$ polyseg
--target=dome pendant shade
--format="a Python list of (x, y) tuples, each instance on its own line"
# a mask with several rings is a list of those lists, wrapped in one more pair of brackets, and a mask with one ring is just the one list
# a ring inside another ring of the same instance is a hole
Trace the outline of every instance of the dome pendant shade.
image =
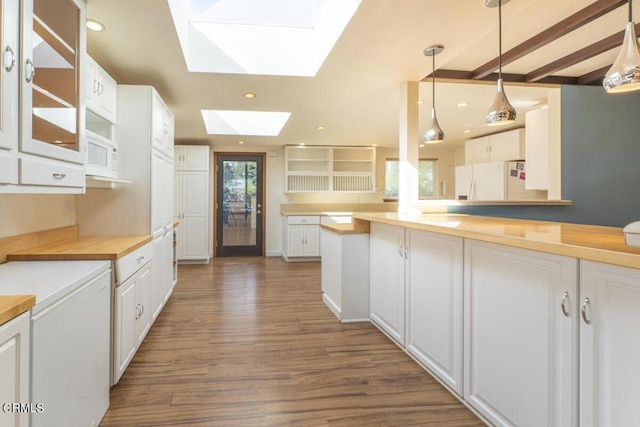
[(640, 50), (635, 29), (635, 24), (632, 22), (628, 22), (626, 28), (622, 46), (620, 51), (614, 63), (605, 76), (603, 83), (605, 90), (609, 93), (619, 93), (640, 90)]
[(511, 124), (516, 120), (516, 110), (509, 102), (504, 92), (503, 81), (500, 77), (497, 81), (497, 93), (485, 119), (485, 123), (489, 126), (495, 126)]
[(423, 138), (424, 142), (429, 144), (434, 143), (438, 143), (443, 142), (444, 138), (444, 132), (440, 127), (437, 120), (435, 108), (432, 108), (431, 113), (431, 118), (426, 132)]

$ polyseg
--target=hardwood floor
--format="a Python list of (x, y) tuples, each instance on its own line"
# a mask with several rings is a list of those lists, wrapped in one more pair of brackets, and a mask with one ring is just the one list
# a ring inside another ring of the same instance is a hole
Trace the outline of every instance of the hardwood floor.
[(321, 302), (320, 263), (284, 263), (280, 258), (218, 258), (210, 265), (180, 265), (178, 285), (122, 379), (111, 391), (111, 405), (101, 426), (425, 426), (482, 426), (482, 422), (385, 336), (369, 323), (341, 324)]

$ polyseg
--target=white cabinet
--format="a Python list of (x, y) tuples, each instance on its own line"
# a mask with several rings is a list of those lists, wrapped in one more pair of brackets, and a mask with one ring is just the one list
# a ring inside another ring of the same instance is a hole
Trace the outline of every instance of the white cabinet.
[[(5, 323), (0, 326), (0, 400), (1, 404), (14, 403), (30, 403), (30, 332), (29, 311)], [(1, 410), (0, 415), (0, 425), (8, 427), (27, 427), (29, 420), (29, 412), (7, 411)]]
[(465, 163), (466, 165), (488, 162), (519, 160), (525, 159), (525, 129), (516, 129), (509, 131), (490, 135), (465, 141)]
[(166, 106), (163, 100), (154, 89), (152, 104), (152, 113), (153, 117), (152, 124), (153, 146), (164, 154), (171, 157), (174, 155), (174, 118), (172, 113)]
[(406, 229), (405, 250), (408, 254), (406, 265), (406, 306), (407, 312), (406, 349), (411, 354), (441, 380), (462, 397), (463, 295), (463, 238), (411, 229)]
[(377, 223), (371, 223), (370, 234), (370, 319), (400, 345), (405, 346), (405, 256), (408, 256), (405, 244), (405, 231), (403, 227)]
[(640, 321), (640, 270), (614, 266), (590, 261), (581, 261), (580, 272), (580, 306), (581, 311), (580, 330), (580, 425), (584, 427), (625, 426), (637, 425), (640, 414), (638, 386), (640, 379), (640, 340), (636, 339)]
[(173, 164), (172, 160), (157, 150), (153, 150), (151, 154), (152, 158), (151, 167), (151, 225), (150, 234), (164, 233), (164, 228), (173, 223), (174, 186), (173, 182), (174, 176)]
[[(86, 3), (82, 0), (28, 0), (21, 2), (14, 0), (2, 0), (2, 77), (0, 85), (1, 108), (0, 119), (0, 193), (82, 193), (85, 187), (84, 170), (85, 156), (84, 107), (85, 103), (84, 62), (86, 47)], [(41, 171), (33, 173), (33, 164), (43, 167)]]
[(282, 256), (285, 261), (290, 261), (294, 259), (301, 260), (308, 260), (320, 257), (320, 218), (316, 215), (304, 216), (283, 216), (283, 249)]
[(208, 171), (209, 167), (210, 153), (209, 146), (190, 146), (178, 145), (174, 147), (174, 162), (176, 170), (185, 171)]
[(177, 260), (190, 261), (198, 260), (208, 262), (210, 253), (209, 244), (210, 204), (209, 199), (209, 146), (176, 146), (174, 157), (175, 162), (174, 181), (175, 189), (173, 217), (179, 220), (178, 230), (179, 238), (177, 244)]
[(151, 301), (151, 311), (152, 319), (155, 320), (158, 316), (172, 293), (174, 284), (173, 257), (173, 229), (167, 229), (166, 233), (161, 234), (154, 238), (153, 243), (152, 278)]
[(0, 79), (0, 97), (1, 101), (0, 110), (0, 184), (18, 184), (18, 172), (17, 157), (19, 124), (18, 119), (18, 97), (20, 60), (18, 56), (19, 52), (19, 0), (1, 0), (1, 32), (3, 48), (5, 52), (2, 56), (2, 79)]
[(147, 262), (140, 270), (115, 289), (115, 318), (114, 341), (114, 373), (113, 384), (117, 383), (132, 359), (151, 326), (151, 288), (153, 284), (151, 280), (151, 263)]
[(577, 259), (492, 244), (465, 239), (464, 297), (465, 301), (464, 354), (464, 399), (495, 426), (577, 426), (577, 318), (578, 312)]
[(375, 192), (375, 166), (376, 152), (374, 147), (289, 146), (285, 146), (284, 151), (285, 165), (285, 192), (317, 192), (336, 191)]
[(117, 105), (117, 82), (99, 66), (92, 58), (87, 55), (86, 66), (86, 97), (87, 101), (86, 108), (105, 119), (111, 123), (116, 123)]
[(368, 321), (369, 309), (369, 234), (341, 234), (322, 228), (321, 269), (321, 286), (323, 294), (322, 299), (325, 304), (341, 322)]

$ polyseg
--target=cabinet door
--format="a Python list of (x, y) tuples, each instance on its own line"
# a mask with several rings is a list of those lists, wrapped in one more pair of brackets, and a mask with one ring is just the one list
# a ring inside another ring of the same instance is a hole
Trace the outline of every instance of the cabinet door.
[(161, 234), (153, 240), (153, 257), (151, 263), (151, 275), (152, 279), (151, 288), (151, 304), (153, 315), (153, 321), (157, 318), (163, 307), (165, 302), (167, 285), (166, 284), (166, 267), (165, 267), (167, 256), (167, 245), (164, 234)]
[(20, 151), (45, 157), (84, 165), (84, 137), (83, 133), (86, 101), (84, 94), (86, 87), (81, 68), (85, 66), (86, 38), (86, 3), (82, 0), (27, 0), (23, 2), (22, 39), (21, 51), (23, 76), (21, 80), (21, 126)]
[(101, 68), (98, 68), (100, 85), (98, 94), (99, 96), (99, 112), (102, 117), (112, 123), (116, 123), (117, 109), (117, 82)]
[(580, 279), (580, 308), (584, 308), (584, 319), (580, 319), (580, 425), (585, 427), (600, 426), (626, 426), (637, 425), (640, 414), (638, 384), (640, 380), (640, 342), (637, 338), (637, 332), (640, 325), (640, 270), (631, 269), (581, 260)]
[(209, 146), (186, 146), (182, 152), (181, 167), (182, 170), (191, 171), (199, 171), (209, 170)]
[(163, 262), (165, 293), (164, 302), (168, 301), (173, 291), (174, 285), (174, 279), (173, 281), (174, 273), (173, 268), (174, 258), (173, 249), (174, 251), (173, 236), (173, 228), (167, 228), (164, 238), (164, 245), (165, 245)]
[[(0, 400), (1, 404), (10, 403), (26, 403), (30, 401), (29, 379), (30, 349), (30, 312), (26, 312), (18, 317), (0, 326)], [(10, 412), (0, 411), (0, 426), (28, 427), (29, 413)]]
[(136, 320), (138, 311), (134, 276), (115, 289), (115, 319), (114, 342), (114, 385), (119, 380), (135, 353), (138, 340), (136, 334)]
[(287, 257), (295, 257), (304, 256), (304, 246), (303, 242), (304, 234), (304, 226), (300, 225), (288, 225), (287, 228), (288, 234), (287, 238), (288, 244), (288, 250)]
[(2, 56), (0, 87), (0, 184), (18, 184), (18, 162), (17, 158), (19, 121), (18, 116), (19, 61), (18, 55), (19, 25), (19, 2), (15, 0), (2, 0), (1, 5), (1, 22), (2, 48), (4, 52)]
[(504, 200), (506, 197), (506, 187), (505, 164), (502, 162), (492, 162), (490, 163), (482, 163), (473, 165), (473, 171), (472, 200)]
[(489, 136), (477, 138), (465, 142), (465, 164), (468, 165), (485, 162), (489, 161)]
[(182, 228), (181, 235), (183, 242), (183, 252), (180, 259), (207, 259), (209, 250), (208, 245), (209, 240), (208, 223), (209, 194), (208, 189), (208, 183), (209, 177), (207, 172), (181, 172), (182, 176), (182, 187), (178, 191), (182, 193), (182, 209), (181, 222)]
[(151, 264), (148, 263), (135, 274), (135, 291), (137, 304), (136, 323), (136, 336), (137, 346), (141, 343), (151, 327), (153, 311), (152, 312), (151, 295)]
[(525, 159), (525, 148), (524, 143), (525, 139), (524, 134), (524, 129), (517, 129), (509, 131), (495, 134), (489, 136), (490, 144), (488, 161), (493, 162), (516, 160), (521, 160)]
[(154, 150), (152, 154), (151, 175), (151, 235), (163, 231), (164, 227), (168, 226), (173, 220), (174, 201), (173, 192), (173, 167), (170, 159), (158, 152)]
[(403, 347), (405, 342), (405, 293), (404, 270), (405, 261), (404, 228), (385, 224), (371, 223), (370, 242), (370, 319)]
[(311, 257), (316, 256), (320, 256), (320, 227), (317, 225), (312, 225), (308, 226), (304, 226), (304, 255)]
[(475, 241), (467, 239), (465, 245), (464, 297), (465, 301), (464, 399), (495, 426), (577, 426), (577, 420), (577, 259)]
[(462, 392), (462, 337), (463, 325), (462, 321), (463, 297), (463, 238), (407, 229), (406, 234), (407, 245), (410, 249), (406, 269), (407, 295), (407, 350), (413, 355), (433, 373), (461, 396)]

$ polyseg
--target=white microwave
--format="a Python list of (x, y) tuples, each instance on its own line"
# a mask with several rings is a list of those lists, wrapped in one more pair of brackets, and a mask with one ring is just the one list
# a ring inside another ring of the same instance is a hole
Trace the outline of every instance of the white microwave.
[(117, 178), (118, 174), (118, 154), (117, 145), (105, 138), (92, 132), (86, 131), (87, 137), (86, 175), (90, 175), (113, 178)]

